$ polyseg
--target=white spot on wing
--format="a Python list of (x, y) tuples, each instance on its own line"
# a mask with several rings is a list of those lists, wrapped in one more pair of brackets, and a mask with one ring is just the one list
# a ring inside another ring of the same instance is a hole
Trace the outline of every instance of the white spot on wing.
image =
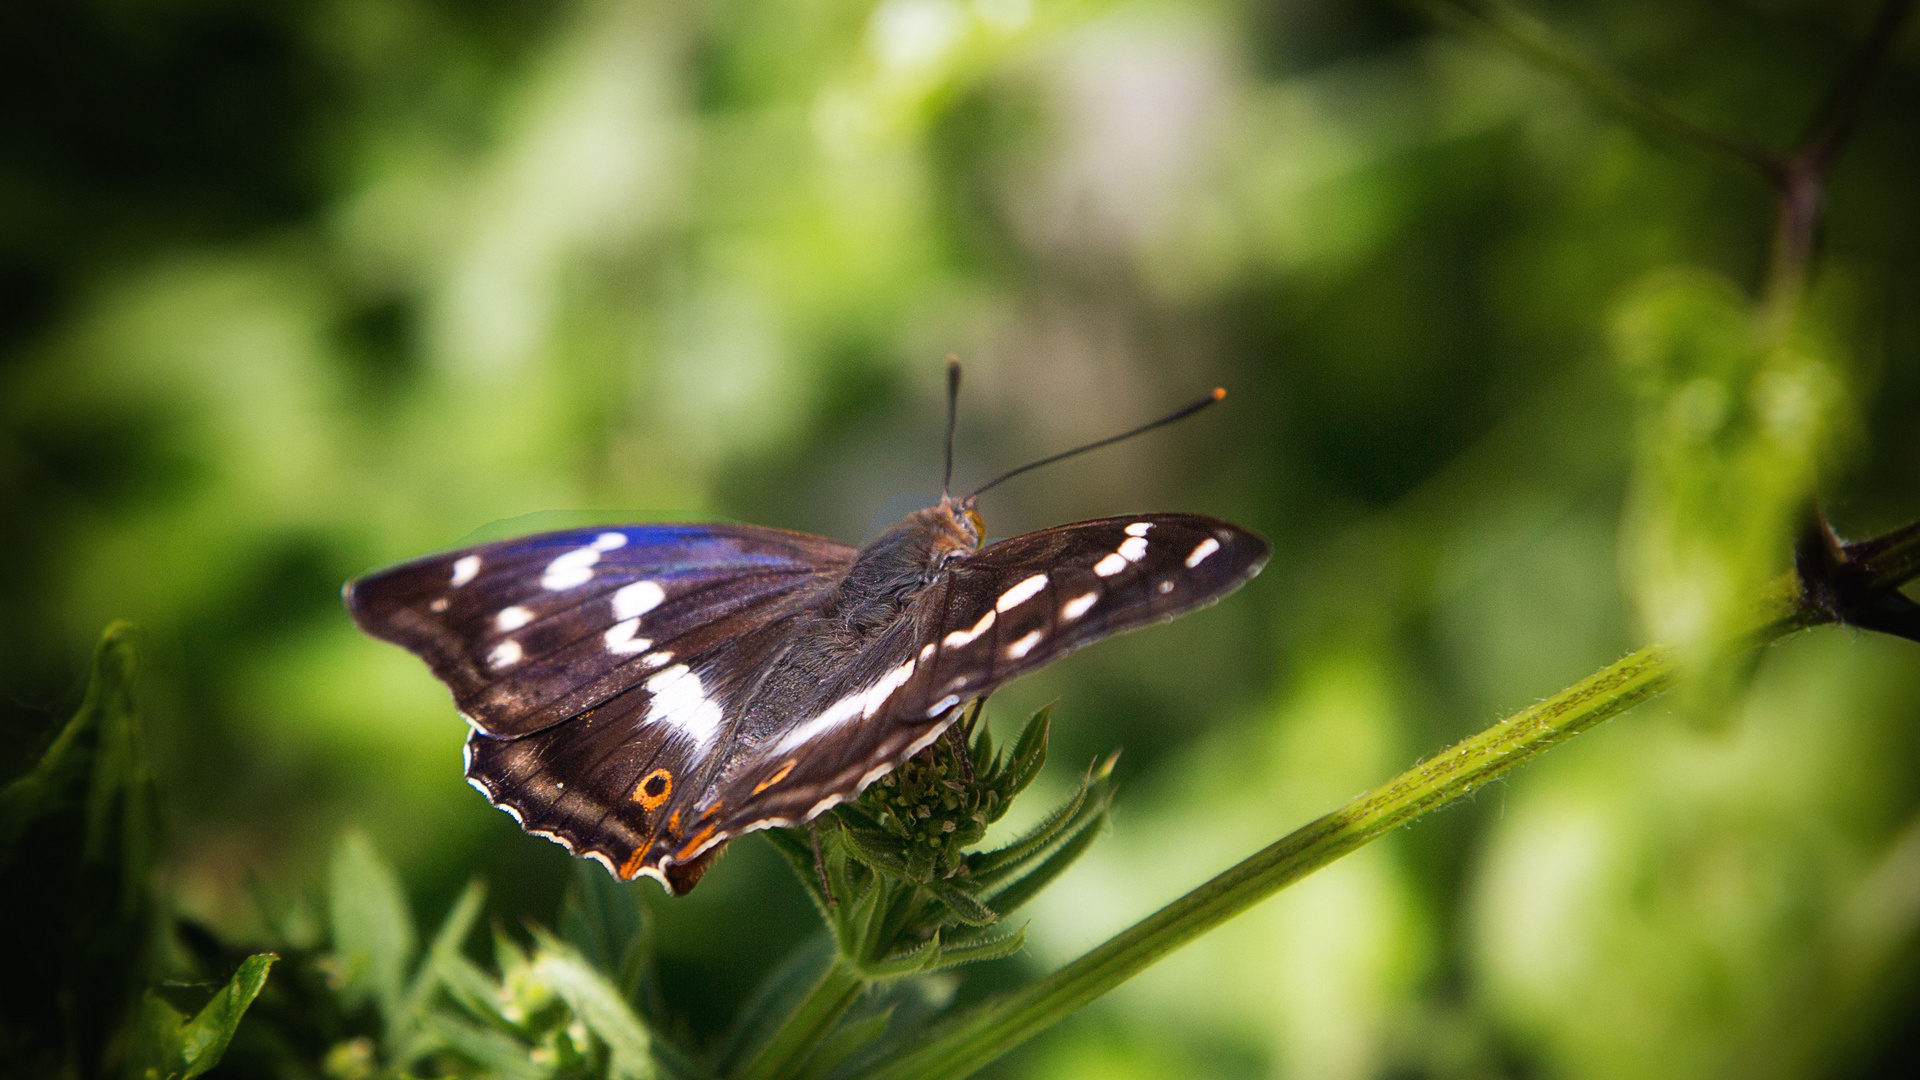
[[(542, 586), (549, 591), (559, 591), (574, 588), (592, 579), (594, 566), (600, 560), (601, 550), (592, 545), (568, 551), (552, 560), (545, 569), (541, 581)], [(620, 534), (604, 534), (610, 536)]]
[(936, 717), (958, 705), (960, 700), (956, 695), (948, 695), (930, 707), (927, 714), (929, 718)]
[(1144, 537), (1152, 527), (1153, 523), (1149, 522), (1135, 522), (1126, 526), (1124, 532), (1130, 537)]
[(1117, 550), (1117, 554), (1131, 562), (1138, 563), (1144, 558), (1149, 544), (1143, 537), (1135, 535), (1124, 541)]
[(1032, 598), (1045, 588), (1048, 582), (1048, 574), (1039, 573), (1022, 580), (1004, 592), (996, 602), (995, 607), (997, 611), (1004, 613)]
[(1128, 561), (1118, 553), (1109, 553), (1093, 566), (1093, 570), (1096, 575), (1103, 577), (1110, 577), (1118, 573), (1128, 565)]
[(500, 631), (507, 632), (517, 630), (533, 621), (534, 615), (530, 609), (518, 605), (514, 605), (501, 610), (496, 617), (496, 625)]
[(644, 614), (658, 606), (665, 598), (664, 589), (654, 581), (639, 581), (622, 587), (614, 593), (611, 602), (615, 620), (621, 620), (633, 618)]
[(1039, 629), (1025, 635), (1008, 646), (1006, 650), (1007, 656), (1012, 659), (1019, 659), (1027, 655), (1042, 638), (1044, 634)]
[(430, 602), (429, 606), (429, 610), (435, 613), (443, 613), (448, 609), (449, 603), (447, 597), (439, 597)]
[(625, 546), (628, 542), (628, 537), (623, 532), (609, 531), (599, 534), (590, 545), (595, 549), (602, 552), (615, 550)]
[(919, 662), (924, 663), (930, 659), (935, 651), (936, 647), (934, 643), (928, 643), (921, 650), (919, 656)]
[(718, 734), (724, 716), (720, 704), (705, 694), (702, 679), (683, 664), (673, 666), (647, 679), (646, 688), (653, 696), (644, 722), (660, 722), (676, 728), (693, 738), (703, 748), (711, 744)]
[(636, 616), (617, 624), (605, 632), (603, 638), (608, 651), (621, 655), (628, 655), (643, 652), (651, 647), (652, 643), (650, 639), (634, 637), (640, 620)]
[(1099, 591), (1090, 591), (1063, 604), (1060, 613), (1063, 621), (1073, 621), (1085, 614), (1099, 599)]
[(869, 718), (879, 711), (889, 697), (912, 676), (916, 662), (910, 658), (906, 663), (890, 672), (868, 691), (862, 715)]
[(850, 694), (836, 702), (817, 716), (797, 727), (784, 736), (770, 753), (777, 755), (799, 746), (858, 717), (873, 717), (896, 690), (910, 679), (916, 667), (916, 660), (910, 660), (888, 673), (870, 687)]
[(658, 652), (648, 654), (642, 658), (642, 663), (650, 667), (657, 667), (669, 663), (673, 658), (674, 654), (670, 651), (663, 650)]
[(996, 616), (995, 611), (989, 610), (970, 630), (950, 632), (943, 640), (943, 647), (954, 648), (969, 644), (987, 631), (994, 623)]
[(519, 662), (523, 657), (523, 649), (517, 641), (508, 638), (496, 645), (489, 655), (489, 665), (498, 671)]
[(857, 691), (835, 702), (820, 714), (794, 729), (781, 739), (772, 752), (778, 754), (798, 746), (825, 732), (850, 721), (861, 714), (867, 695), (867, 691)]
[(1185, 565), (1189, 568), (1197, 567), (1200, 563), (1213, 554), (1220, 550), (1221, 545), (1216, 539), (1209, 537), (1198, 544), (1185, 560)]
[(481, 558), (476, 555), (469, 555), (456, 560), (452, 565), (452, 572), (450, 581), (451, 587), (458, 587), (467, 584), (477, 576), (482, 564)]

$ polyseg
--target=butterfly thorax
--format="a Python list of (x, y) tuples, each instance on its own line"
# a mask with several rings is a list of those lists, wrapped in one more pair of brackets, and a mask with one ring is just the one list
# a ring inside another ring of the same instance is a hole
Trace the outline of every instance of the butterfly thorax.
[(845, 625), (856, 636), (866, 638), (892, 624), (902, 610), (955, 559), (978, 549), (982, 532), (980, 518), (969, 505), (945, 497), (939, 505), (911, 513), (862, 549), (840, 584), (827, 614)]

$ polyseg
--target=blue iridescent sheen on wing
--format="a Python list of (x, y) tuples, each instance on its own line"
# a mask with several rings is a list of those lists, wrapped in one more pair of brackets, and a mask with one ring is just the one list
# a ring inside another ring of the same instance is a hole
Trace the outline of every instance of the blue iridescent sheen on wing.
[(639, 525), (555, 532), (461, 549), (414, 561), (358, 579), (346, 587), (347, 606), (362, 630), (418, 654), (450, 689), (461, 712), (478, 730), (503, 737), (529, 734), (582, 713), (636, 682), (662, 653), (685, 657), (723, 642), (727, 627), (761, 622), (825, 589), (852, 559), (855, 549), (828, 540), (779, 530), (727, 525)]

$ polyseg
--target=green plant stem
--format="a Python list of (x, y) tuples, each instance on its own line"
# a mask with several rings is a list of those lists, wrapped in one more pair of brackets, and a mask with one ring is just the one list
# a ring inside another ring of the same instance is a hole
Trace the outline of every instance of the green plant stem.
[(1669, 650), (1653, 646), (1634, 653), (1552, 697), (1511, 716), (1274, 843), (1045, 978), (968, 1013), (911, 1052), (883, 1065), (869, 1076), (889, 1080), (947, 1080), (969, 1074), (1081, 1006), (1105, 994), (1177, 948), (1328, 863), (1502, 775), (1540, 753), (1665, 690), (1674, 678), (1674, 662)]
[[(969, 1075), (1083, 1005), (1107, 993), (1173, 951), (1317, 869), (1399, 827), (1471, 793), (1545, 751), (1669, 689), (1676, 677), (1676, 662), (1669, 648), (1649, 645), (1555, 695), (1506, 718), (1272, 844), (1048, 976), (959, 1016), (911, 1051), (882, 1063), (866, 1075), (871, 1080), (952, 1080)], [(1920, 523), (1861, 544), (1858, 565), (1877, 588), (1896, 588), (1920, 573)], [(1755, 648), (1832, 620), (1802, 602), (1798, 580), (1789, 574), (1771, 590), (1772, 599), (1745, 643)]]
[(794, 1010), (738, 1074), (739, 1080), (782, 1080), (796, 1075), (866, 988), (868, 982), (844, 959), (836, 956)]
[(1412, 0), (1412, 5), (1440, 22), (1463, 26), (1500, 42), (1525, 60), (1581, 89), (1598, 103), (1640, 126), (1701, 148), (1748, 168), (1777, 188), (1784, 164), (1769, 151), (1694, 123), (1625, 85), (1610, 73), (1557, 43), (1544, 27), (1528, 16), (1495, 2), (1468, 3), (1463, 0)]

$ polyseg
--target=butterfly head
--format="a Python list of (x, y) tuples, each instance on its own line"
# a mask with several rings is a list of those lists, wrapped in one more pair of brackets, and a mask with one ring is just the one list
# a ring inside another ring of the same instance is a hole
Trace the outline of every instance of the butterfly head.
[(924, 547), (923, 561), (936, 567), (953, 558), (971, 553), (981, 548), (985, 535), (984, 522), (974, 506), (973, 499), (943, 495), (939, 503), (908, 515), (900, 527), (915, 536)]
[(954, 533), (966, 539), (969, 551), (978, 549), (984, 541), (985, 533), (984, 521), (975, 506), (975, 498), (971, 495), (961, 499), (955, 499), (949, 495), (944, 495), (937, 509), (951, 520)]

